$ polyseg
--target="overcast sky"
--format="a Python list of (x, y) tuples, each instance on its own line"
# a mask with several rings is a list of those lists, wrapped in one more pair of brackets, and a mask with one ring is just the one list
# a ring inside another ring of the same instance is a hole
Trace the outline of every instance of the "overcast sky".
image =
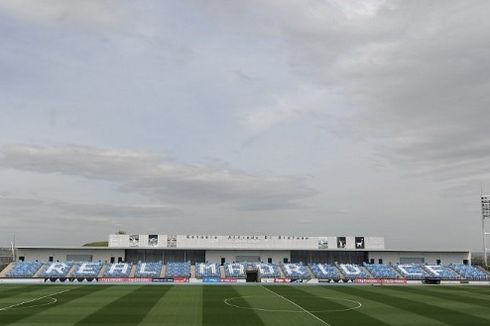
[(121, 229), (131, 233), (192, 234), (384, 235), (388, 248), (481, 249), (480, 185), (490, 183), (490, 1), (306, 1), (264, 0), (232, 1), (204, 0), (200, 1), (2, 0), (0, 4), (0, 245), (7, 245), (15, 231), (19, 245), (77, 245), (94, 240), (107, 240), (107, 235)]

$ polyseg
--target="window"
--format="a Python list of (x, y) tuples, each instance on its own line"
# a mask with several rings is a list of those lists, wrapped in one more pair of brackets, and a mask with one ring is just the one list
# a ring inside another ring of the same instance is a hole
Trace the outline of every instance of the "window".
[(288, 263), (288, 258), (283, 258), (283, 262), (286, 263)]
[(365, 248), (364, 237), (355, 237), (355, 248), (358, 249), (363, 249)]
[(337, 237), (337, 248), (341, 249), (344, 248), (345, 248), (346, 244), (346, 237)]
[(226, 260), (225, 257), (221, 257), (221, 266), (223, 266), (224, 265)]
[(49, 256), (48, 260), (49, 262), (53, 262), (54, 258), (53, 260), (53, 256)]
[(370, 260), (370, 264), (374, 264), (374, 260), (375, 262), (374, 258), (371, 258)]
[(268, 263), (271, 264), (272, 264), (272, 258), (268, 258)]
[(380, 258), (378, 261), (379, 264), (383, 264), (383, 259)]
[(400, 257), (400, 264), (424, 264), (425, 262), (425, 258), (423, 257)]
[(110, 260), (111, 263), (114, 263), (115, 261), (115, 257), (111, 257)]
[(437, 259), (436, 262), (437, 265), (440, 265), (441, 264), (441, 260), (439, 259)]
[(119, 263), (123, 262), (123, 258), (122, 257), (118, 257), (118, 263)]

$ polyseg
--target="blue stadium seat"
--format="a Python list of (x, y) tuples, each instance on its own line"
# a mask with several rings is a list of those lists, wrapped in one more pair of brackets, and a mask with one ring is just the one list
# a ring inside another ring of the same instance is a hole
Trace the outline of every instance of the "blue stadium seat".
[(310, 278), (310, 274), (308, 271), (306, 266), (301, 263), (296, 264), (294, 263), (281, 263), (281, 268), (285, 276), (285, 277), (293, 279), (306, 279)]
[(245, 278), (246, 276), (246, 271), (247, 267), (246, 264), (240, 263), (226, 263), (224, 266), (225, 276), (229, 278)]
[(327, 279), (338, 280), (342, 278), (342, 277), (338, 270), (336, 266), (328, 264), (310, 264), (309, 266), (315, 277), (321, 279)]
[(103, 275), (104, 277), (113, 278), (125, 278), (130, 276), (132, 265), (131, 263), (113, 263), (115, 264), (110, 264), (106, 265)]
[(339, 269), (346, 279), (350, 280), (355, 279), (361, 279), (372, 278), (369, 274), (363, 267), (356, 264), (339, 264)]
[(404, 277), (408, 279), (415, 280), (422, 280), (426, 278), (431, 276), (423, 267), (423, 265), (419, 264), (400, 264), (395, 266), (395, 267), (400, 274)]
[(33, 261), (27, 261), (25, 262), (16, 262), (12, 269), (11, 269), (7, 275), (8, 277), (17, 278), (26, 278), (33, 277), (41, 267), (43, 264), (39, 262)]
[(167, 264), (166, 269), (166, 274), (165, 272), (166, 277), (190, 277), (190, 268), (191, 266), (189, 262), (179, 263), (171, 262)]
[(100, 262), (79, 262), (74, 264), (75, 267), (74, 272), (74, 276), (78, 278), (93, 278), (98, 277), (99, 274), (104, 264)]
[(197, 263), (195, 266), (195, 270), (196, 276), (197, 278), (210, 277), (219, 277), (221, 276), (220, 269), (220, 265), (216, 263)]
[(448, 266), (453, 269), (455, 271), (462, 277), (467, 280), (476, 281), (486, 281), (490, 280), (490, 275), (486, 272), (473, 265), (457, 264), (452, 264)]
[(42, 273), (43, 277), (52, 278), (54, 278), (67, 277), (69, 272), (73, 266), (73, 262), (54, 262), (52, 263), (46, 264), (41, 268), (43, 268), (43, 272)]
[(450, 268), (446, 266), (440, 265), (425, 265), (423, 266), (432, 277), (434, 277), (447, 280), (459, 280), (463, 278), (460, 275)]
[(384, 264), (364, 264), (367, 270), (371, 273), (373, 277), (383, 279), (395, 279), (400, 277), (396, 271), (393, 266)]
[(157, 262), (143, 262), (139, 261), (136, 267), (135, 277), (140, 278), (156, 278), (160, 277), (161, 272), (162, 268), (163, 265), (161, 261)]
[(276, 278), (281, 276), (281, 274), (279, 266), (273, 264), (265, 263), (255, 263), (254, 267), (258, 269), (258, 271), (259, 277), (270, 278)]

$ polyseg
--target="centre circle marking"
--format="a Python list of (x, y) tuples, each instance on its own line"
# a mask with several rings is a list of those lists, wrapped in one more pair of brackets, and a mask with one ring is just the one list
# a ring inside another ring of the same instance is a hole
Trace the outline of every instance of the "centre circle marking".
[[(232, 303), (233, 300), (249, 298), (258, 298), (256, 297), (264, 298), (264, 296), (254, 295), (247, 296), (242, 296), (232, 297), (224, 299), (224, 303), (229, 306), (236, 308), (242, 309), (262, 311), (267, 312), (277, 312), (300, 313), (306, 312), (303, 310), (279, 309), (271, 309), (255, 307), (240, 306), (242, 305)], [(344, 298), (333, 297), (327, 296), (322, 296), (322, 298), (340, 301), (344, 301), (355, 304), (355, 306), (349, 307), (342, 309), (332, 309), (314, 310), (310, 310), (304, 309), (310, 312), (314, 313), (318, 313), (325, 312), (323, 313), (343, 312), (358, 309), (362, 307), (361, 303), (355, 300)]]

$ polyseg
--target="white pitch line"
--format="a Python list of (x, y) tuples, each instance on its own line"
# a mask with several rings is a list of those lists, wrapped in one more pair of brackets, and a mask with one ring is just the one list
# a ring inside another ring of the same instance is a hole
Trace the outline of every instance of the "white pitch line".
[(68, 289), (66, 290), (61, 291), (54, 293), (48, 294), (40, 297), (25, 301), (15, 304), (11, 305), (6, 307), (0, 308), (0, 311), (4, 311), (21, 305), (35, 301), (48, 297), (66, 292), (72, 289)]
[(263, 288), (272, 293), (278, 296), (288, 302), (294, 305), (299, 308), (303, 311), (308, 314), (312, 317), (319, 321), (325, 325), (330, 326), (332, 326), (322, 319), (318, 317), (298, 304), (283, 296), (271, 290), (266, 287), (262, 286)]

